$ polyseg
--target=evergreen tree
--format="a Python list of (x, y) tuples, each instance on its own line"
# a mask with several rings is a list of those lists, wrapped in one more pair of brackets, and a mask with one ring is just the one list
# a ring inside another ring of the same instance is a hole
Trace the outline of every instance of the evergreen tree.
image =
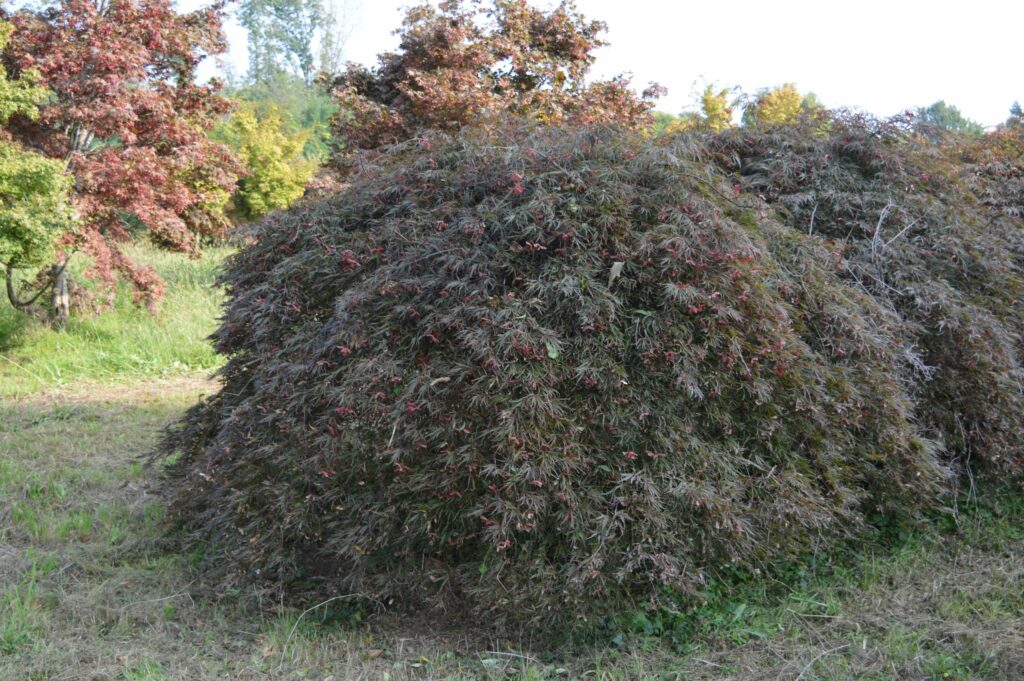
[(974, 135), (981, 135), (984, 131), (984, 127), (979, 123), (965, 117), (956, 106), (949, 105), (944, 100), (940, 100), (927, 107), (922, 107), (917, 110), (918, 120), (922, 126), (934, 128), (955, 133)]

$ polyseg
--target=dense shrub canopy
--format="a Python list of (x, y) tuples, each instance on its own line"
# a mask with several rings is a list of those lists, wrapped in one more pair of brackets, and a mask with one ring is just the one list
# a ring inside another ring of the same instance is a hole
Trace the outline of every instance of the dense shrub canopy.
[(912, 117), (882, 122), (854, 116), (808, 117), (796, 125), (725, 132), (711, 142), (714, 157), (725, 171), (738, 174), (739, 188), (758, 194), (774, 207), (776, 215), (795, 232), (812, 235), (827, 248), (843, 256), (847, 284), (863, 290), (898, 319), (899, 337), (905, 353), (895, 360), (913, 394), (916, 416), (928, 437), (944, 444), (947, 460), (966, 470), (973, 462), (989, 473), (1019, 475), (1024, 465), (1024, 340), (1024, 136), (1007, 132), (979, 137), (945, 136), (936, 143), (915, 132)]
[(228, 356), (223, 389), (170, 431), (160, 450), (170, 461), (164, 486), (174, 517), (196, 540), (217, 542), (225, 577), (318, 585), (331, 593), (356, 592), (407, 607), (467, 606), (478, 615), (553, 623), (695, 587), (712, 571), (737, 562), (767, 571), (779, 560), (857, 533), (876, 512), (910, 513), (940, 504), (952, 470), (976, 461), (978, 470), (1018, 476), (1021, 470), (1020, 271), (1022, 261), (1020, 169), (1015, 137), (941, 148), (896, 124), (842, 117), (762, 130), (656, 139), (605, 129), (465, 129), (452, 138), (436, 132), (394, 148), (361, 169), (344, 192), (268, 218), (253, 245), (233, 258), (226, 277), (231, 299), (216, 344)]

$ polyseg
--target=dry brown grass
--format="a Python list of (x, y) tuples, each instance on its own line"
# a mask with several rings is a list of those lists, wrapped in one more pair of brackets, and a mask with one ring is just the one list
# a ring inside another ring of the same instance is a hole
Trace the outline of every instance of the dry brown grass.
[(342, 618), (322, 623), (323, 608), (306, 613), (285, 603), (269, 603), (244, 592), (219, 600), (210, 599), (192, 556), (178, 554), (159, 526), (162, 508), (150, 491), (151, 474), (136, 459), (153, 444), (157, 431), (212, 386), (201, 376), (126, 385), (81, 384), (0, 404), (0, 680), (308, 679), (638, 679), (1024, 679), (1024, 534), (1019, 503), (1015, 515), (966, 512), (960, 532), (932, 539), (912, 539), (896, 550), (862, 558), (829, 576), (808, 575), (766, 602), (741, 593), (723, 602), (745, 606), (739, 617), (728, 609), (699, 635), (686, 655), (675, 654), (664, 642), (639, 636), (620, 645), (578, 649), (558, 660), (530, 653), (528, 642), (487, 640), (449, 624), (443, 628), (425, 618), (413, 621), (384, 616), (362, 623)]

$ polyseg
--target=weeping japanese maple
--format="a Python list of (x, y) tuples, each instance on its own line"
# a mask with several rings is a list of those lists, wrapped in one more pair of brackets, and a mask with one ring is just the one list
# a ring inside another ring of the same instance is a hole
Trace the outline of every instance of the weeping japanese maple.
[(1024, 471), (1024, 196), (1024, 134), (1007, 130), (985, 135), (919, 133), (912, 116), (881, 121), (860, 114), (812, 115), (794, 124), (725, 131), (710, 140), (711, 156), (724, 171), (735, 175), (736, 188), (765, 198), (785, 225), (843, 256), (847, 283), (862, 290), (895, 315), (906, 352), (902, 365), (904, 382), (912, 388), (917, 419), (929, 437), (943, 443), (947, 460), (966, 476), (976, 473), (1019, 479)]
[(220, 391), (194, 408), (163, 439), (164, 491), (173, 518), (194, 542), (217, 545), (215, 568), (228, 581), (257, 579), (329, 593), (360, 593), (407, 608), (467, 608), (482, 619), (565, 625), (607, 610), (661, 603), (666, 594), (697, 588), (714, 571), (741, 563), (770, 573), (775, 562), (858, 534), (872, 514), (935, 507), (949, 476), (938, 444), (918, 426), (913, 393), (901, 378), (907, 354), (898, 314), (847, 279), (842, 254), (817, 236), (785, 227), (758, 199), (736, 192), (728, 178), (716, 171), (698, 137), (655, 142), (616, 129), (557, 127), (536, 130), (508, 121), (500, 127), (431, 134), (392, 148), (364, 167), (339, 194), (268, 218), (254, 243), (231, 259), (225, 278), (231, 298), (215, 344), (228, 358)]

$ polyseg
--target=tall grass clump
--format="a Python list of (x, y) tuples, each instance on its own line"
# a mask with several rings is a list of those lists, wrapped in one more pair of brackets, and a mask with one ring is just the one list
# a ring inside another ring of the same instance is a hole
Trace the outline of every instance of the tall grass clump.
[(230, 301), (215, 344), (226, 357), (223, 388), (170, 430), (158, 452), (168, 462), (163, 486), (172, 517), (192, 541), (216, 546), (214, 568), (227, 584), (252, 580), (324, 594), (356, 594), (406, 608), (468, 611), (482, 621), (564, 626), (622, 608), (656, 606), (697, 588), (714, 572), (739, 566), (769, 574), (786, 560), (860, 535), (874, 517), (914, 515), (943, 505), (956, 472), (970, 470), (967, 457), (1010, 476), (1020, 475), (1020, 303), (1019, 198), (997, 178), (1013, 169), (984, 167), (987, 150), (945, 149), (895, 124), (840, 117), (794, 132), (779, 128), (650, 139), (612, 129), (517, 127), (423, 136), (368, 162), (340, 194), (268, 218), (253, 244), (229, 259), (225, 277)]

